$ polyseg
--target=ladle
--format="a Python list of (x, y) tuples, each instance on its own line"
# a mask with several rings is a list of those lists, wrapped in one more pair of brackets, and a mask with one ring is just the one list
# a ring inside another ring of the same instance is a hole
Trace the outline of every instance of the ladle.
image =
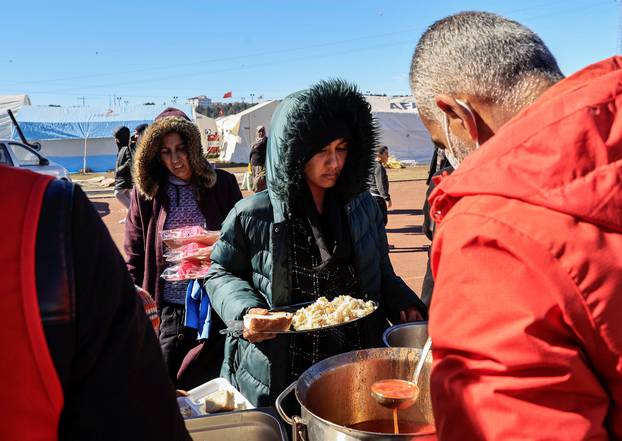
[(387, 379), (374, 382), (371, 387), (371, 395), (382, 406), (392, 409), (405, 409), (412, 406), (416, 401), (419, 395), (418, 380), (428, 354), (431, 348), (432, 344), (431, 338), (428, 337), (421, 353), (413, 375), (413, 381), (402, 380), (398, 379)]

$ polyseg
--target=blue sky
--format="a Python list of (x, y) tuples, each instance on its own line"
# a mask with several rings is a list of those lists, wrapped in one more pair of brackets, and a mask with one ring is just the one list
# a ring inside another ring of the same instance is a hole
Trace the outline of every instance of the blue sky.
[(79, 105), (83, 96), (87, 105), (108, 106), (114, 94), (131, 104), (140, 104), (147, 101), (168, 102), (176, 95), (180, 100), (202, 93), (218, 101), (227, 90), (233, 91), (234, 99), (280, 98), (324, 78), (341, 77), (357, 83), (363, 91), (392, 94), (409, 94), (407, 75), (412, 52), (419, 37), (426, 27), (439, 18), (461, 10), (485, 10), (505, 15), (526, 25), (539, 34), (556, 56), (564, 73), (569, 74), (586, 65), (614, 54), (617, 49), (620, 3), (612, 0), (453, 1), (394, 0), (218, 1), (206, 0), (148, 1), (32, 1), (4, 2), (2, 9), (4, 19), (2, 29), (3, 43), (0, 49), (0, 94), (27, 93), (34, 104)]

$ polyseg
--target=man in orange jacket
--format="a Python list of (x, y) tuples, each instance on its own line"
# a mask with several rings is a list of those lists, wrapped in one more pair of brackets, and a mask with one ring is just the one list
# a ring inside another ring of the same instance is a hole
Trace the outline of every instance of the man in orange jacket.
[(0, 338), (0, 390), (0, 440), (189, 440), (156, 338), (121, 257), (101, 219), (80, 188), (47, 176), (0, 165), (0, 204), (4, 212), (0, 219), (0, 308), (5, 318)]
[(622, 439), (622, 271), (622, 115), (616, 111), (622, 106), (622, 58), (616, 57), (596, 63), (564, 79), (553, 56), (537, 35), (518, 23), (493, 14), (470, 12), (447, 17), (431, 25), (418, 43), (411, 65), (411, 83), (421, 117), (436, 144), (444, 150), (457, 168), (452, 175), (441, 180), (430, 197), (431, 211), (437, 225), (431, 259), (436, 282), (430, 315), (430, 333), (435, 346), (431, 388), (438, 433), (441, 440), (470, 440), (547, 439), (580, 440)]

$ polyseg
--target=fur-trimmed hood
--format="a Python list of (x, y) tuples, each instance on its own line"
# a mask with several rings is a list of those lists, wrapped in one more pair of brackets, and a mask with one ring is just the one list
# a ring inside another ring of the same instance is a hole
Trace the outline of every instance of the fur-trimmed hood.
[(347, 161), (335, 187), (344, 200), (349, 200), (368, 189), (370, 173), (373, 168), (378, 135), (378, 130), (372, 116), (371, 107), (355, 86), (342, 80), (330, 80), (317, 83), (307, 90), (297, 92), (286, 97), (276, 110), (271, 121), (266, 160), (268, 188), (272, 202), (287, 203), (302, 194), (302, 189), (305, 184), (304, 169), (306, 162), (326, 145), (326, 134), (334, 130), (335, 121), (345, 126), (350, 135)]
[(186, 119), (176, 116), (171, 116), (157, 120), (147, 128), (137, 148), (135, 155), (133, 168), (135, 185), (142, 196), (149, 200), (155, 197), (163, 183), (167, 181), (169, 174), (168, 169), (160, 162), (159, 153), (163, 138), (167, 133), (178, 132), (186, 142), (190, 165), (193, 171), (193, 181), (197, 188), (211, 188), (216, 182), (216, 174), (212, 166), (203, 155), (200, 138), (200, 132), (196, 125)]

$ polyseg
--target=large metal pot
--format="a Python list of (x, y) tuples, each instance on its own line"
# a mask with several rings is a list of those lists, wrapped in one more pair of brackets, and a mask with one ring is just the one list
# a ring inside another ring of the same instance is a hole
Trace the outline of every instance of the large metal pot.
[(419, 321), (417, 322), (413, 322), (398, 324), (387, 328), (383, 334), (383, 342), (388, 347), (399, 347), (422, 348), (425, 344), (428, 337), (428, 321)]
[[(389, 420), (393, 417), (391, 411), (379, 405), (371, 396), (370, 387), (376, 381), (389, 378), (411, 379), (421, 350), (416, 348), (376, 348), (341, 354), (324, 360), (314, 365), (302, 374), (298, 381), (291, 384), (279, 396), (276, 401), (277, 410), (283, 419), (293, 427), (293, 440), (317, 441), (392, 440), (431, 440), (436, 439), (434, 435), (400, 434), (398, 435), (363, 431), (350, 428), (354, 424), (374, 420)], [(429, 388), (429, 380), (432, 360), (429, 356), (420, 377), (420, 397), (415, 405), (398, 413), (399, 419), (425, 424), (434, 424)], [(301, 407), (301, 415), (290, 417), (283, 409), (283, 400), (294, 388), (296, 397)]]

